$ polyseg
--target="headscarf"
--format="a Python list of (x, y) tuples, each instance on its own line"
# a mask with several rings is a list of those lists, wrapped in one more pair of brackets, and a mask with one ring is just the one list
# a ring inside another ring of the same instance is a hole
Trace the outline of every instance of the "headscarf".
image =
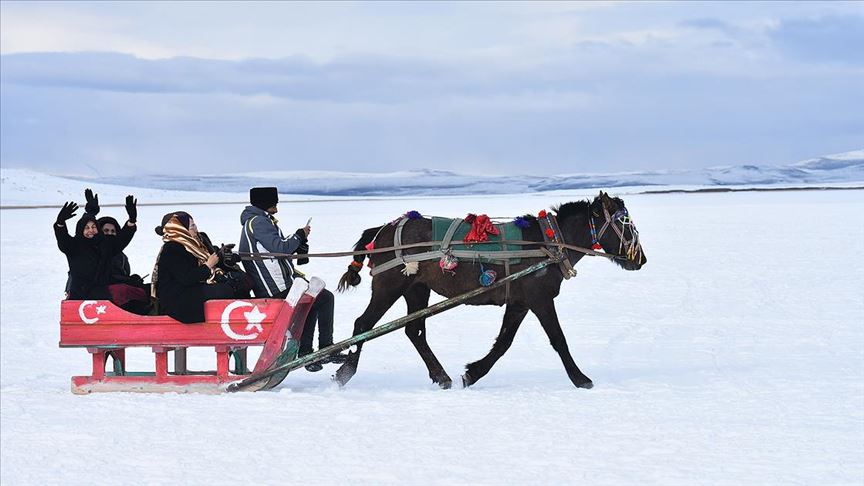
[(109, 216), (105, 216), (100, 218), (96, 222), (101, 233), (102, 227), (106, 224), (112, 224), (118, 232), (122, 229), (118, 222), (115, 218)]
[[(205, 265), (210, 255), (205, 247), (199, 239), (191, 234), (189, 229), (192, 219), (187, 213), (181, 212), (168, 214), (163, 220), (168, 220), (161, 228), (157, 228), (157, 233), (161, 234), (163, 242), (175, 242), (181, 244), (185, 250), (194, 256), (200, 265)], [(161, 249), (152, 273), (151, 283), (151, 294), (155, 299), (158, 277), (158, 269), (162, 251)], [(214, 268), (206, 282), (209, 284), (215, 283), (217, 275), (222, 274), (222, 270), (218, 268)]]
[[(96, 218), (92, 214), (86, 213), (79, 219), (80, 220), (76, 223), (75, 236), (76, 237), (84, 238), (83, 231), (88, 222), (92, 222), (98, 226)], [(95, 241), (99, 241), (94, 237), (92, 240)], [(102, 232), (97, 232), (98, 237)]]

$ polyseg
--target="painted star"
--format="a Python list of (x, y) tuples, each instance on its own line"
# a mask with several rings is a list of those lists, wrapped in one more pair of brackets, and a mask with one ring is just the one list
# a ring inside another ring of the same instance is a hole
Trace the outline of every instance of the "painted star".
[(263, 331), (261, 323), (266, 317), (265, 313), (260, 312), (257, 305), (249, 312), (244, 312), (244, 316), (248, 323), (245, 330), (250, 330), (256, 327), (259, 332)]
[(96, 307), (96, 313), (99, 314), (105, 314), (106, 312), (106, 307), (108, 306), (102, 305)]

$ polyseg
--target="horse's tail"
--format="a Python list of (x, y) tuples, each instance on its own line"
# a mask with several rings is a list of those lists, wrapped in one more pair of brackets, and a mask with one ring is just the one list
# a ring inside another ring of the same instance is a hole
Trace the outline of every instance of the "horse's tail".
[[(366, 255), (360, 254), (354, 256), (352, 261), (347, 270), (341, 277), (337, 286), (337, 291), (342, 292), (349, 287), (355, 287), (361, 282), (360, 271), (363, 267), (363, 263)], [(376, 226), (375, 228), (366, 229), (359, 240), (355, 244), (353, 250), (358, 251), (366, 250), (367, 245), (374, 240), (381, 228)]]

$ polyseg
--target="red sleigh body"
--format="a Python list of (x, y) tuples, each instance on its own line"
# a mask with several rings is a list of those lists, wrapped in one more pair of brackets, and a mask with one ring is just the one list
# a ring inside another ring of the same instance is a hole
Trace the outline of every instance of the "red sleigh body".
[[(160, 392), (190, 392), (221, 393), (226, 385), (250, 375), (246, 365), (246, 347), (251, 346), (264, 346), (254, 371), (267, 369), (285, 349), (296, 349), (302, 334), (305, 319), (314, 300), (312, 295), (302, 294), (293, 306), (287, 299), (212, 300), (205, 303), (205, 323), (185, 324), (166, 316), (141, 316), (124, 311), (109, 301), (65, 301), (61, 302), (60, 347), (84, 347), (92, 354), (92, 375), (72, 377), (72, 392), (78, 394), (107, 391)], [(155, 354), (155, 372), (131, 372), (126, 369), (125, 349), (129, 347), (150, 347)], [(186, 349), (190, 347), (213, 347), (216, 355), (216, 370), (199, 372), (186, 370)], [(108, 352), (114, 358), (114, 372), (106, 372), (105, 365)], [(168, 353), (174, 351), (174, 367), (169, 372)], [(235, 358), (235, 370), (229, 370), (229, 361), (232, 354)]]

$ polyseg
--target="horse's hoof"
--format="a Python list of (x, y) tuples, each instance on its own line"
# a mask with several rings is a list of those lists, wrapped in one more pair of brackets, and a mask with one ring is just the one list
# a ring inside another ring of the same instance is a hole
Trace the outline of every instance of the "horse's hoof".
[(446, 380), (442, 380), (437, 382), (440, 388), (443, 389), (450, 389), (452, 386), (452, 380), (448, 378)]
[(592, 389), (594, 385), (592, 381), (591, 380), (587, 380), (587, 381), (576, 383), (575, 384), (576, 387), (586, 389)]
[(331, 379), (336, 382), (340, 387), (344, 387), (348, 383), (355, 373), (356, 369), (351, 368), (347, 368), (343, 364), (336, 372)]
[(467, 374), (469, 373), (466, 373), (461, 376), (462, 380), (462, 384), (463, 388), (467, 388), (471, 386), (474, 382), (474, 380)]

